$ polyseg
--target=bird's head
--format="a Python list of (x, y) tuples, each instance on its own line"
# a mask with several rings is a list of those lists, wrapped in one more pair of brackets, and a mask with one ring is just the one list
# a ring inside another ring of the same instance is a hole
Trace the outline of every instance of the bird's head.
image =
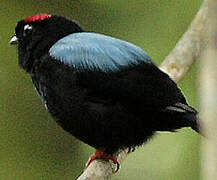
[(51, 46), (60, 39), (72, 33), (81, 32), (83, 31), (79, 25), (73, 21), (61, 16), (46, 14), (38, 14), (29, 17), (25, 19), (18, 22), (15, 31), (15, 35), (11, 39), (9, 44), (18, 46), (18, 54), (19, 64), (24, 70), (28, 71), (34, 61), (38, 59), (47, 52), (48, 52)]

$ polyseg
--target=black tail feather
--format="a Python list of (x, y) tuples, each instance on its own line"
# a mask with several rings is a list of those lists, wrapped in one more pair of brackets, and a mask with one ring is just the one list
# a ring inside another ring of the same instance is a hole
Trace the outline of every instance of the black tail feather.
[(199, 120), (200, 121), (198, 112), (195, 116), (194, 114), (194, 117), (190, 119), (191, 121), (191, 128), (198, 133), (204, 136), (202, 133), (200, 125), (200, 124)]
[(198, 113), (195, 109), (191, 107), (186, 104), (181, 103), (177, 103), (172, 106), (169, 106), (162, 110), (160, 114), (158, 114), (158, 123), (160, 123), (161, 124), (156, 127), (158, 127), (158, 131), (173, 131), (180, 128), (186, 127), (190, 127), (197, 132), (200, 133), (199, 122)]

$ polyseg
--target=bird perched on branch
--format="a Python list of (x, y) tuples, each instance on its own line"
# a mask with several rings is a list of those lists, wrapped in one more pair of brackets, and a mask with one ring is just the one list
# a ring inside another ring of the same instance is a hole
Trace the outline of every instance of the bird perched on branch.
[(85, 32), (78, 24), (73, 21), (61, 16), (45, 14), (38, 14), (19, 21), (15, 29), (15, 34), (9, 43), (18, 45), (18, 59), (20, 67), (24, 69), (31, 76), (32, 81), (45, 105), (50, 113), (61, 127), (75, 137), (95, 148), (98, 149), (90, 162), (98, 158), (109, 159), (116, 163), (117, 159), (112, 155), (119, 150), (126, 148), (130, 148), (141, 145), (157, 131), (174, 131), (179, 128), (190, 127), (198, 132), (197, 115), (197, 111), (188, 105), (182, 93), (175, 83), (163, 72), (155, 65), (145, 51), (131, 43), (125, 41), (101, 34), (89, 32)]

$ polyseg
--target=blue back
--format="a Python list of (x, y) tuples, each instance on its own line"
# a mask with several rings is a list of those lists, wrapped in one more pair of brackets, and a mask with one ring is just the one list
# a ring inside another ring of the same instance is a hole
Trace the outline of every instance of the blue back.
[(151, 59), (144, 50), (139, 47), (125, 41), (114, 38), (100, 34), (94, 33), (83, 32), (81, 33), (74, 33), (67, 36), (63, 38), (58, 41), (50, 48), (49, 52), (51, 57), (58, 60), (79, 70), (86, 69), (94, 70), (95, 69), (99, 69), (106, 72), (111, 71), (116, 71), (123, 67), (128, 66), (132, 64), (137, 64), (142, 61), (148, 63), (152, 63)]

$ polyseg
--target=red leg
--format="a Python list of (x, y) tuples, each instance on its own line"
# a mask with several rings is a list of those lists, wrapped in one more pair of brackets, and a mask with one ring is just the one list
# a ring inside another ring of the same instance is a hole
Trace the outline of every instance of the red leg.
[(89, 167), (88, 166), (95, 160), (98, 159), (102, 159), (107, 161), (111, 160), (114, 164), (117, 164), (117, 170), (115, 171), (118, 171), (119, 167), (119, 163), (116, 157), (113, 156), (107, 153), (106, 153), (104, 148), (99, 148), (101, 149), (97, 149), (93, 155), (91, 156), (86, 164), (86, 165), (85, 169)]

